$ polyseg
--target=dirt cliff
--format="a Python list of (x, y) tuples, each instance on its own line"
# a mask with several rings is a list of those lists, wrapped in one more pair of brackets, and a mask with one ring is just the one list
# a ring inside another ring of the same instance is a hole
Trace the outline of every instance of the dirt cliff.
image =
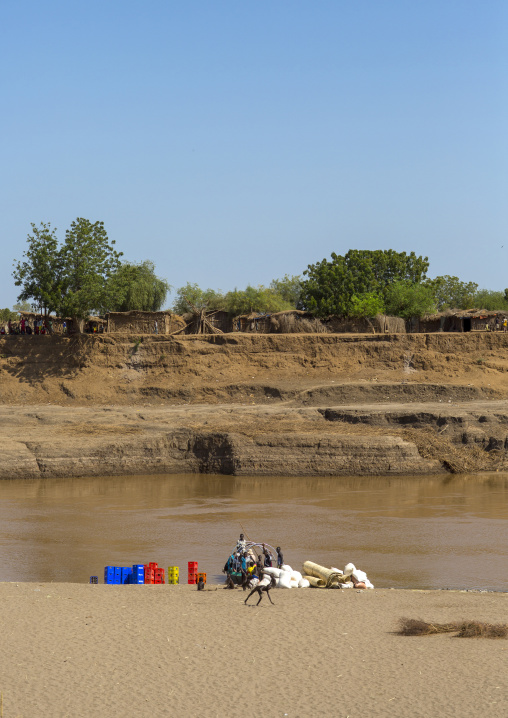
[(507, 334), (465, 334), (389, 335), (254, 335), (238, 334), (198, 337), (104, 335), (75, 337), (20, 336), (0, 338), (0, 418), (3, 459), (0, 476), (48, 476), (195, 471), (246, 474), (404, 474), (503, 468), (508, 446), (508, 383)]

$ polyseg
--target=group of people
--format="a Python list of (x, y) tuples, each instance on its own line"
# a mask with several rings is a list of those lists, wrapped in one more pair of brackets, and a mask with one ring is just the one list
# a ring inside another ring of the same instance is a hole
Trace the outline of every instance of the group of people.
[(503, 332), (508, 332), (508, 320), (505, 316), (501, 323), (499, 317), (496, 317), (494, 321), (487, 321), (485, 325), (485, 329), (487, 332), (492, 331), (500, 331), (501, 326)]
[(263, 578), (265, 568), (275, 566), (280, 569), (284, 563), (283, 555), (280, 547), (276, 547), (276, 556), (273, 556), (265, 544), (260, 544), (262, 553), (255, 553), (253, 543), (248, 546), (243, 533), (242, 533), (233, 552), (229, 557), (223, 569), (227, 577), (226, 582), (226, 586), (230, 588), (235, 588), (235, 581), (240, 583), (244, 589), (251, 587)]
[(53, 334), (53, 324), (50, 318), (36, 318), (33, 322), (33, 327), (30, 321), (22, 317), (19, 323), (14, 323), (9, 319), (6, 326), (4, 322), (0, 327), (0, 335), (15, 335), (19, 334), (26, 335), (36, 335)]

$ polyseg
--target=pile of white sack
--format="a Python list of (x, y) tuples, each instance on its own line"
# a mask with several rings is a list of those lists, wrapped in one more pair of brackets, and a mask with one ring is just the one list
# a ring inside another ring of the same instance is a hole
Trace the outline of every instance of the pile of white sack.
[(306, 588), (310, 587), (323, 588), (353, 588), (356, 583), (361, 582), (369, 589), (374, 589), (373, 585), (368, 578), (366, 573), (357, 568), (351, 563), (346, 565), (344, 571), (333, 567), (327, 568), (306, 560), (303, 567), (304, 574), (294, 570), (288, 565), (284, 565), (280, 568), (268, 567), (263, 568), (265, 574), (275, 577), (275, 587), (280, 588)]
[(272, 575), (275, 579), (275, 584), (277, 588), (284, 588), (288, 589), (293, 588), (306, 588), (310, 587), (310, 583), (307, 579), (303, 577), (301, 573), (292, 569), (290, 565), (283, 565), (280, 569), (275, 567), (265, 567), (263, 570), (266, 575)]

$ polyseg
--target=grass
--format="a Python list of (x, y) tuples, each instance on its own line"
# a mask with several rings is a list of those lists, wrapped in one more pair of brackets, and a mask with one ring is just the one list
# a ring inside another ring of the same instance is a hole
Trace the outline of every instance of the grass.
[(143, 337), (139, 337), (141, 338), (136, 339), (134, 343), (133, 350), (132, 348), (131, 356), (135, 354), (138, 350), (140, 345), (143, 341)]
[(508, 625), (504, 624), (494, 624), (471, 620), (456, 621), (449, 623), (432, 623), (417, 619), (400, 618), (398, 624), (397, 635), (408, 636), (414, 636), (433, 635), (447, 633), (456, 633), (458, 637), (504, 638), (508, 637)]

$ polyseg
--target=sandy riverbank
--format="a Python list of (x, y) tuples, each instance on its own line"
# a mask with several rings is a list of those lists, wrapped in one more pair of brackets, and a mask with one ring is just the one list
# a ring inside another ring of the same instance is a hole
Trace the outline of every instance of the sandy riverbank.
[(458, 639), (448, 635), (406, 639), (392, 634), (399, 616), (418, 617), (439, 622), (467, 618), (505, 623), (508, 615), (508, 594), (376, 589), (364, 592), (303, 590), (273, 591), (274, 607), (264, 599), (259, 608), (243, 606), (244, 593), (222, 590), (199, 593), (191, 586), (96, 586), (72, 584), (0, 583), (2, 652), (1, 689), (4, 718), (148, 716), (254, 716), (300, 718), (311, 716), (379, 716), (423, 718), (456, 715), (465, 718), (490, 713), (508, 715), (508, 687), (505, 680), (508, 640)]

